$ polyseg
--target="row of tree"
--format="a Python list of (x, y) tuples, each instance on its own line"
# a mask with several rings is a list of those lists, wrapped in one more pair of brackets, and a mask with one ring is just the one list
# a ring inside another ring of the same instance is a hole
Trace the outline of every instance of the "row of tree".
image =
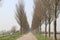
[(29, 26), (27, 20), (26, 14), (24, 9), (24, 5), (23, 0), (20, 0), (18, 4), (16, 6), (17, 10), (16, 15), (16, 19), (17, 21), (20, 26), (20, 31), (21, 35), (23, 33), (25, 33), (29, 31)]
[(56, 33), (56, 24), (58, 16), (58, 15), (60, 12), (60, 0), (34, 0), (34, 4), (35, 4), (34, 8), (34, 12), (32, 24), (32, 30), (40, 29), (39, 30), (41, 33), (41, 26), (44, 22), (45, 24), (45, 36), (48, 36), (46, 35), (47, 33), (47, 26), (49, 23), (49, 30), (48, 28), (49, 34), (49, 38), (50, 36), (50, 25), (52, 22), (53, 20), (54, 22), (54, 39), (57, 40)]
[[(54, 36), (55, 40), (57, 40), (56, 33), (56, 24), (58, 16), (58, 15), (60, 12), (59, 13), (60, 9), (60, 0), (34, 0), (34, 4), (35, 4), (34, 8), (34, 12), (32, 24), (32, 30), (39, 29), (40, 33), (41, 31), (41, 26), (44, 22), (45, 24), (45, 36), (48, 36), (46, 35), (47, 33), (47, 24), (49, 24), (49, 38), (50, 36), (50, 25), (52, 22), (53, 20), (54, 22)], [(16, 13), (16, 19), (19, 24), (21, 28), (20, 27), (21, 33), (21, 34), (25, 32), (28, 32), (29, 28), (29, 26), (27, 20), (26, 13), (25, 13), (23, 0), (20, 0), (19, 4), (16, 5), (17, 10), (16, 8), (17, 12)]]

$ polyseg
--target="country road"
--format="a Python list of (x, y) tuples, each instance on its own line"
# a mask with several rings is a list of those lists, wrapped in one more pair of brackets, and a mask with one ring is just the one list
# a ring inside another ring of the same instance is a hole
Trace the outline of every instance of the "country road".
[(37, 38), (31, 33), (29, 33), (17, 39), (18, 40), (37, 40)]

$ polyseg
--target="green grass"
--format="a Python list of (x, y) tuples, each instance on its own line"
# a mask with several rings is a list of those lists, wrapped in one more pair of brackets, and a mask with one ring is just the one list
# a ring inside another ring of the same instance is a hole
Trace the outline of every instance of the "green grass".
[(37, 34), (33, 33), (36, 37), (38, 40), (52, 40), (48, 38), (41, 34)]
[(15, 34), (13, 35), (9, 35), (1, 37), (0, 36), (0, 40), (15, 40), (20, 37), (22, 36), (19, 34)]

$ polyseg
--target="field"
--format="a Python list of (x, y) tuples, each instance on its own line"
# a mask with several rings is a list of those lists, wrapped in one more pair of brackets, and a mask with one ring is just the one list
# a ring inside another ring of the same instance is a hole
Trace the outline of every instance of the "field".
[(2, 36), (1, 35), (0, 40), (15, 40), (20, 37), (22, 36), (19, 34), (12, 34), (14, 35), (10, 35)]

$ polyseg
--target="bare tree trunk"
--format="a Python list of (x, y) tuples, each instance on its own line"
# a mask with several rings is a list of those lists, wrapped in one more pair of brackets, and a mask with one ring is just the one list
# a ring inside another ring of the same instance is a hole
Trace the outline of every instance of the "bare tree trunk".
[(54, 26), (54, 40), (57, 40), (56, 31), (56, 24), (57, 20), (56, 19), (57, 7), (58, 0), (55, 0), (55, 13), (54, 17), (55, 15)]
[(49, 33), (49, 38), (50, 36), (50, 17), (49, 20), (49, 31), (48, 29)]
[(41, 19), (40, 21), (39, 32), (41, 35)]
[(22, 34), (22, 28), (21, 26), (20, 30), (21, 36)]
[(55, 0), (55, 13), (54, 17), (55, 15), (54, 26), (54, 40), (57, 40), (56, 31), (56, 27), (57, 23), (56, 25), (57, 19), (57, 15), (56, 17), (57, 9), (57, 5), (59, 1), (60, 0)]
[(54, 40), (57, 40), (56, 31), (56, 19), (54, 22)]
[(47, 23), (45, 18), (45, 37), (47, 37)]

